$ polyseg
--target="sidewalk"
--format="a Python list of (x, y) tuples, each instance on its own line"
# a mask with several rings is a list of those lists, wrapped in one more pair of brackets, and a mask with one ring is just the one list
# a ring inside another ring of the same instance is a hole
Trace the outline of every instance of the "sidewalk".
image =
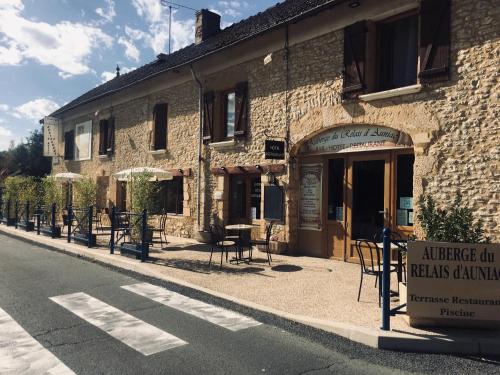
[[(359, 265), (317, 258), (274, 255), (272, 265), (268, 265), (265, 254), (254, 250), (254, 263), (235, 265), (223, 262), (223, 268), (219, 271), (220, 253), (215, 253), (211, 271), (208, 266), (210, 251), (209, 246), (187, 239), (168, 237), (169, 244), (162, 249), (155, 247), (150, 250), (151, 260), (145, 263), (118, 254), (111, 255), (106, 247), (90, 249), (80, 245), (68, 244), (65, 239), (54, 239), (0, 225), (0, 233), (35, 242), (43, 246), (81, 256), (120, 268), (201, 291), (255, 310), (261, 311), (347, 338), (375, 348), (409, 351), (467, 354), (500, 355), (500, 332), (445, 329), (437, 331), (410, 328), (402, 315), (391, 318), (391, 332), (380, 331), (381, 310), (378, 306), (377, 290), (374, 286), (375, 278), (369, 277), (364, 280), (360, 302), (356, 302), (360, 274)], [(100, 243), (106, 242), (107, 237), (100, 236)]]

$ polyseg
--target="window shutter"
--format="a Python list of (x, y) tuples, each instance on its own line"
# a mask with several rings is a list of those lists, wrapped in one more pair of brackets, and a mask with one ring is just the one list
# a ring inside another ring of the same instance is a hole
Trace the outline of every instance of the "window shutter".
[(112, 117), (108, 120), (107, 147), (106, 149), (107, 153), (111, 154), (114, 152), (115, 136), (115, 119), (116, 118)]
[(344, 28), (344, 61), (343, 84), (343, 96), (346, 98), (353, 98), (364, 92), (366, 85), (365, 78), (366, 36), (367, 30), (366, 21), (361, 21)]
[(245, 137), (247, 132), (247, 127), (248, 97), (248, 82), (241, 82), (235, 85), (235, 131), (234, 133), (235, 137)]
[(214, 111), (214, 100), (215, 96), (213, 91), (205, 93), (204, 98), (204, 110), (203, 133), (203, 141), (206, 143), (213, 141), (213, 133)]
[(154, 113), (154, 125), (152, 141), (153, 148), (151, 149), (158, 150), (166, 149), (167, 124), (167, 117), (168, 105), (165, 103), (160, 103), (155, 106)]
[(419, 50), (420, 66), (419, 77), (421, 82), (425, 83), (441, 81), (449, 79), (450, 54), (450, 25), (451, 19), (450, 10), (451, 0), (422, 0), (420, 12), (420, 45)]
[(99, 155), (105, 155), (108, 141), (107, 136), (108, 138), (108, 120), (101, 120), (99, 123)]
[(73, 130), (66, 132), (64, 136), (65, 140), (64, 159), (67, 160), (73, 160), (74, 158), (74, 151), (75, 131)]

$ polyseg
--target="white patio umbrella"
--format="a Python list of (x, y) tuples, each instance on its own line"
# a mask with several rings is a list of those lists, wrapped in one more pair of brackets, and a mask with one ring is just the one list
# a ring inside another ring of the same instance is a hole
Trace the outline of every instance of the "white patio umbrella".
[(58, 173), (52, 176), (55, 180), (64, 181), (71, 181), (81, 179), (82, 179), (86, 176), (83, 176), (83, 175), (71, 172), (65, 172), (61, 173)]
[(130, 181), (133, 177), (141, 175), (147, 173), (152, 175), (149, 181), (162, 181), (174, 179), (172, 173), (158, 168), (148, 167), (135, 167), (137, 168), (132, 168), (120, 171), (114, 174), (115, 178), (119, 181)]

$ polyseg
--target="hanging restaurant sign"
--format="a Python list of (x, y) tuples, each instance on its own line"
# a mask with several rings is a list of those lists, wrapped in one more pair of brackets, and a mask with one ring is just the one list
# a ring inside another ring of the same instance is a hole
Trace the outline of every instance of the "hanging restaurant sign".
[(43, 121), (43, 133), (44, 137), (43, 144), (43, 156), (52, 157), (59, 156), (59, 146), (58, 137), (60, 124), (60, 120), (56, 118), (52, 117), (45, 117)]
[(322, 164), (306, 164), (301, 165), (300, 180), (300, 191), (299, 214), (299, 225), (300, 229), (317, 230), (321, 230), (321, 219), (322, 173)]
[(351, 126), (344, 126), (331, 129), (318, 135), (307, 141), (303, 149), (304, 152), (313, 153), (339, 153), (359, 151), (366, 151), (380, 149), (400, 148), (411, 147), (413, 144), (410, 135), (392, 128), (377, 126), (353, 125)]
[(285, 142), (283, 141), (269, 140), (265, 140), (265, 159), (284, 160), (285, 146)]

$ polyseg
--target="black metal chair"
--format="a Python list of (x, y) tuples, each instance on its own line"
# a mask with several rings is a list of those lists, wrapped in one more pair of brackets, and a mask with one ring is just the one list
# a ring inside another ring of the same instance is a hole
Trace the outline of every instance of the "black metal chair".
[(266, 229), (265, 239), (251, 240), (250, 243), (251, 246), (260, 246), (264, 247), (267, 254), (269, 265), (271, 265), (272, 258), (270, 248), (270, 239), (274, 223), (272, 221), (267, 224)]
[(225, 233), (224, 228), (218, 225), (210, 225), (209, 227), (210, 237), (211, 251), (209, 263), (209, 269), (211, 269), (211, 263), (214, 250), (217, 249), (221, 252), (221, 258), (220, 267), (222, 270), (222, 265), (224, 253), (226, 253), (226, 261), (228, 255), (229, 249), (232, 248), (237, 252), (237, 246), (235, 241), (225, 239)]
[[(360, 282), (357, 300), (359, 303), (364, 274), (376, 277), (375, 288), (377, 285), (377, 279), (379, 284), (378, 295), (379, 295), (378, 302), (380, 307), (382, 288), (382, 276), (383, 266), (381, 260), (381, 254), (382, 250), (378, 247), (377, 243), (372, 240), (362, 239), (358, 239), (356, 242), (356, 248), (359, 258), (361, 271)], [(392, 264), (390, 266), (390, 273), (397, 272), (397, 266)], [(369, 257), (365, 257), (363, 250), (363, 247), (368, 253)]]
[[(152, 232), (152, 241), (154, 241), (155, 237), (155, 233), (159, 233), (161, 248), (163, 248), (163, 242), (167, 243), (168, 245), (168, 242), (166, 238), (166, 229), (167, 213), (163, 210), (159, 220), (159, 228), (155, 228), (155, 227), (151, 228)], [(165, 238), (165, 241), (162, 239)]]

